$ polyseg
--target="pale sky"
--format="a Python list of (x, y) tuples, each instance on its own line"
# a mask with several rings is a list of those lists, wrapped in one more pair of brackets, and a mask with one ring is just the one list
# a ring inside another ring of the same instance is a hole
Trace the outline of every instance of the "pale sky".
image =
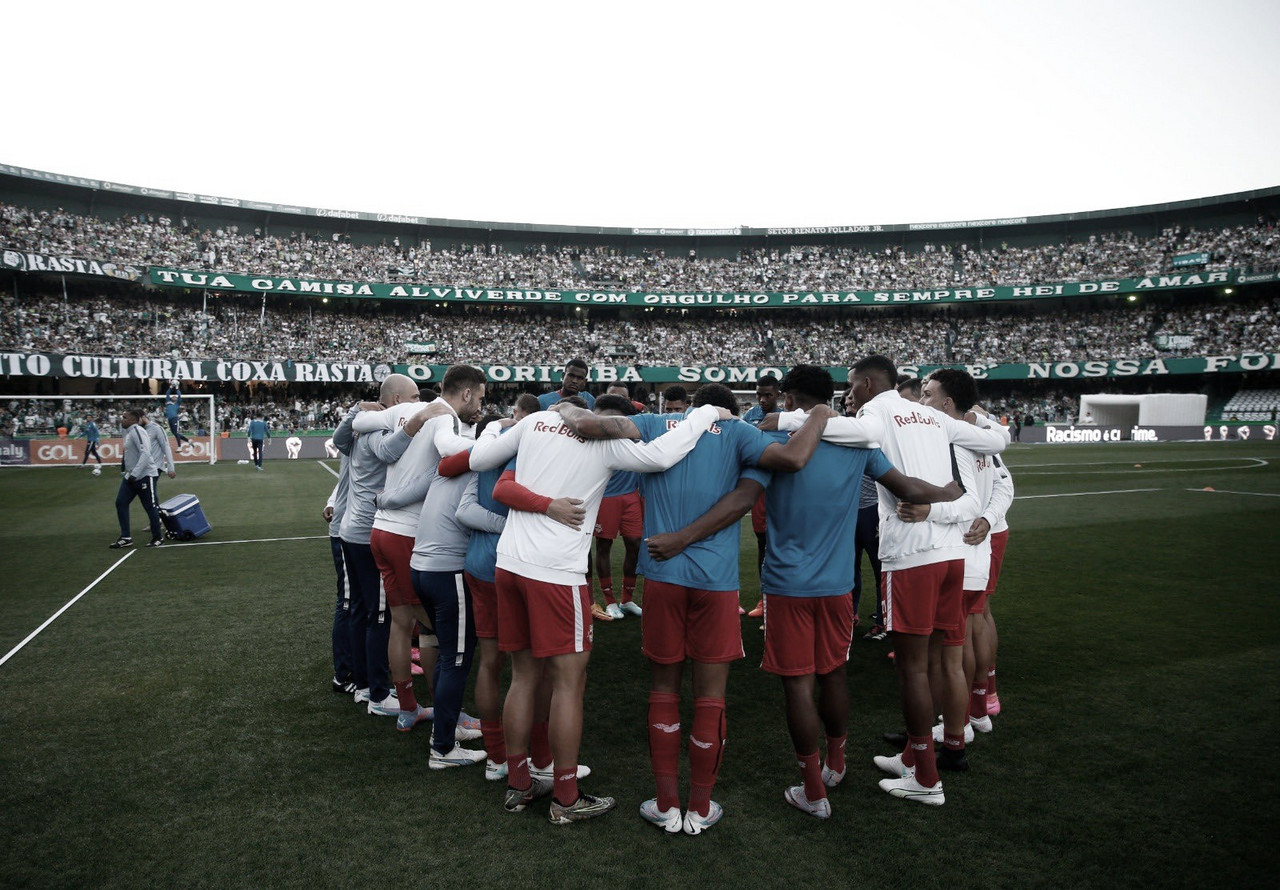
[(633, 227), (828, 226), (959, 220), (1085, 211), (1195, 198), (1280, 185), (1280, 3), (1275, 0), (1132, 0), (888, 2), (590, 2), (386, 3), (272, 2), (82, 4), (21, 0), (5, 14), (7, 99), (0, 163), (129, 184), (304, 206), (474, 220)]

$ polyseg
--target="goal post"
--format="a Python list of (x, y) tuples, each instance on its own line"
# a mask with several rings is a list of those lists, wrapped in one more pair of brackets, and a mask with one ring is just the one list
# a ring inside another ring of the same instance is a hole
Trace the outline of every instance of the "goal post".
[(91, 419), (98, 428), (99, 439), (98, 452), (103, 464), (118, 464), (122, 459), (122, 413), (131, 408), (145, 413), (149, 423), (158, 424), (169, 440), (175, 463), (216, 463), (218, 435), (215, 396), (211, 394), (182, 394), (178, 406), (178, 430), (186, 441), (179, 445), (173, 435), (165, 413), (166, 394), (155, 395), (111, 396), (86, 395), (64, 396), (30, 395), (0, 395), (0, 466), (80, 466), (84, 460), (87, 441), (85, 431)]

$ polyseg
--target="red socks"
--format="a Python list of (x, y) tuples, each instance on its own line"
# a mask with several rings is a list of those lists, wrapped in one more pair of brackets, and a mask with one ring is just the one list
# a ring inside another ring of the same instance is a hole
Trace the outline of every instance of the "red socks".
[[(904, 764), (915, 767), (917, 782), (926, 787), (931, 787), (937, 784), (939, 780), (933, 749), (932, 734), (924, 736), (908, 736), (908, 744), (903, 756)], [(909, 754), (913, 762), (907, 764)]]
[(993, 665), (988, 672), (987, 677), (987, 691), (989, 695), (993, 695), (997, 694), (996, 677), (996, 667)]
[(481, 720), (481, 729), (485, 748), (489, 760), (495, 763), (502, 763), (507, 759), (504, 730), (501, 721), (493, 721)]
[(819, 752), (815, 751), (807, 755), (802, 755), (797, 752), (797, 756), (803, 780), (805, 796), (811, 803), (826, 797), (826, 790), (821, 778), (821, 758)]
[(527, 755), (523, 752), (516, 754), (508, 752), (507, 760), (508, 768), (508, 787), (519, 790), (528, 790), (532, 784), (532, 779), (530, 774)]
[(598, 582), (606, 605), (615, 603), (615, 599), (612, 587), (612, 576), (605, 578), (598, 578)]
[(412, 680), (407, 680), (394, 683), (401, 711), (416, 711), (418, 704), (414, 693)]
[(563, 806), (570, 806), (578, 800), (579, 794), (577, 782), (577, 764), (573, 764), (568, 768), (563, 770), (556, 768), (554, 775), (554, 799)]
[(549, 742), (549, 722), (536, 722), (532, 724), (530, 738), (530, 758), (534, 767), (538, 769), (547, 769), (551, 767), (553, 758)]
[(628, 576), (624, 575), (623, 582), (622, 597), (621, 601), (624, 603), (633, 601), (634, 597), (634, 593), (636, 586), (636, 576), (632, 575)]
[(971, 688), (970, 705), (969, 715), (975, 719), (987, 717), (987, 697), (988, 691), (984, 683), (975, 682)]
[(651, 766), (657, 784), (657, 804), (659, 809), (664, 811), (680, 805), (677, 785), (679, 768), (678, 763), (681, 744), (680, 719), (680, 696), (672, 693), (649, 692), (648, 732)]
[(706, 817), (709, 812), (711, 793), (716, 781), (721, 763), (726, 739), (727, 724), (725, 713), (725, 700), (720, 698), (699, 697), (694, 700), (694, 720), (688, 746), (691, 788), (688, 809)]

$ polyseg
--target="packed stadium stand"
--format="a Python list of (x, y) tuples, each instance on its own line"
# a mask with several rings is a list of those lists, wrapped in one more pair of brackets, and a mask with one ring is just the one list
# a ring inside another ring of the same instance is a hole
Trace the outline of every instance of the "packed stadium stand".
[[(1267, 414), (1276, 404), (1241, 392), (1280, 383), (1277, 362), (1251, 358), (1280, 353), (1280, 189), (1167, 205), (1028, 219), (779, 230), (624, 230), (459, 221), (316, 210), (126, 187), (0, 166), (0, 352), (8, 356), (4, 393), (125, 393), (147, 391), (156, 384), (130, 375), (35, 373), (24, 357), (80, 355), (156, 359), (442, 367), (450, 363), (555, 368), (574, 355), (657, 390), (673, 369), (736, 369), (748, 384), (756, 370), (809, 362), (840, 370), (862, 355), (878, 351), (911, 368), (960, 363), (975, 370), (987, 399), (1007, 415), (1038, 422), (1069, 422), (1083, 392), (1203, 391), (1225, 419)], [(238, 424), (250, 407), (264, 411), (278, 429), (326, 428), (359, 385), (333, 380), (261, 376), (185, 383), (216, 394), (227, 425)], [(508, 405), (521, 389), (548, 389), (545, 378), (494, 377), (493, 404)]]

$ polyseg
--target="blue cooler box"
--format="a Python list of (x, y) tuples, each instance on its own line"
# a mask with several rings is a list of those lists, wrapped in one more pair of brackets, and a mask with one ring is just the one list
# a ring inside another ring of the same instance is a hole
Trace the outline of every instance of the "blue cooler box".
[(211, 530), (211, 526), (204, 515), (197, 497), (190, 494), (180, 494), (162, 503), (159, 507), (159, 513), (168, 535), (172, 539), (189, 540), (203, 536)]

